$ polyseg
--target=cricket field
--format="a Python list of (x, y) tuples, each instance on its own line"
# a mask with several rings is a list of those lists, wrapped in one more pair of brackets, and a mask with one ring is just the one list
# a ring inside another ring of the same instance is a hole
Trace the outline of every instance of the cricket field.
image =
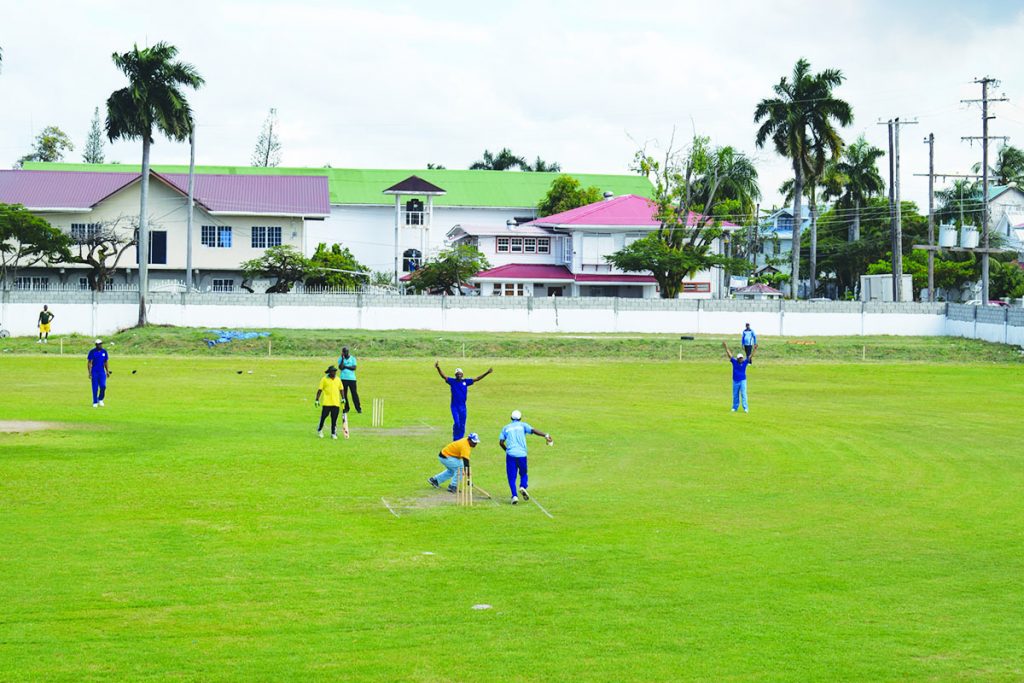
[[(433, 358), (372, 358), (355, 345), (364, 414), (351, 416), (352, 439), (316, 439), (315, 384), (339, 348), (305, 359), (231, 355), (199, 347), (192, 356), (123, 355), (113, 346), (106, 408), (92, 409), (84, 355), (7, 354), (0, 357), (0, 524), (0, 680), (378, 680), (383, 681), (1024, 680), (1024, 363), (870, 359), (820, 360), (772, 359), (769, 339), (764, 353), (749, 370), (750, 414), (730, 412), (731, 371), (723, 355), (678, 361), (674, 342), (661, 360), (620, 353), (604, 358), (560, 352), (554, 357), (439, 358), (449, 375), (458, 364), (473, 378), (492, 365), (495, 373), (469, 390), (469, 427), (484, 439), (473, 455), (475, 482), (495, 497), (464, 509), (426, 483), (451, 435), (447, 389), (433, 369)], [(512, 408), (556, 439), (553, 449), (530, 440), (531, 490), (540, 504), (510, 505), (498, 435)], [(384, 427), (369, 425), (372, 398), (386, 401)]]

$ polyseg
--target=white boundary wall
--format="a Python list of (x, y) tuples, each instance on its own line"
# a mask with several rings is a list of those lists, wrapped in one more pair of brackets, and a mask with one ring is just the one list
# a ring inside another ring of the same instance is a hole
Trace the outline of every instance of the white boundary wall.
[[(185, 327), (220, 328), (415, 329), (445, 331), (503, 331), (585, 333), (624, 333), (735, 334), (748, 321), (760, 336), (856, 336), (860, 335), (961, 336), (1024, 345), (1024, 310), (939, 304), (860, 302), (810, 302), (565, 298), (442, 297), (344, 294), (299, 294), (277, 295), (235, 293), (172, 294), (153, 292), (150, 299), (150, 322)], [(45, 302), (55, 313), (54, 334), (104, 335), (133, 325), (137, 318), (136, 293), (46, 292), (11, 291), (0, 294), (0, 321), (13, 335), (35, 335), (37, 314)]]

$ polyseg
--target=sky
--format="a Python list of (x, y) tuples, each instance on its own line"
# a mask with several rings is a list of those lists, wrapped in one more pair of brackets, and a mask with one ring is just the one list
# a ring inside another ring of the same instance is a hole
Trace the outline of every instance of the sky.
[[(493, 3), (445, 1), (397, 2), (180, 0), (176, 3), (36, 0), (30, 3), (0, 0), (0, 167), (9, 167), (26, 152), (43, 126), (59, 125), (77, 146), (64, 160), (79, 161), (94, 108), (125, 83), (110, 54), (164, 40), (180, 48), (179, 58), (196, 66), (207, 83), (190, 97), (197, 120), (197, 163), (247, 165), (270, 107), (278, 110), (284, 166), (422, 169), (429, 162), (465, 169), (486, 150), (508, 147), (531, 160), (538, 156), (571, 172), (626, 173), (638, 148), (656, 151), (697, 133), (750, 154), (759, 169), (764, 207), (782, 202), (777, 188), (791, 173), (789, 161), (755, 145), (754, 107), (802, 56), (814, 69), (839, 68), (847, 79), (834, 93), (852, 104), (855, 121), (840, 132), (848, 142), (863, 134), (877, 147), (888, 148), (886, 119), (918, 120), (902, 130), (900, 163), (903, 197), (927, 207), (927, 168), (926, 135), (934, 132), (936, 172), (965, 173), (982, 158), (980, 145), (961, 141), (961, 136), (981, 135), (981, 108), (960, 101), (980, 97), (979, 76), (999, 78), (990, 95), (1010, 99), (992, 104), (990, 134), (1011, 136), (1010, 144), (1024, 147), (1024, 4), (1009, 1), (829, 0), (623, 2), (558, 0)], [(159, 138), (153, 148), (153, 163), (188, 163), (188, 146)], [(139, 164), (141, 144), (119, 141), (106, 147), (107, 160)]]

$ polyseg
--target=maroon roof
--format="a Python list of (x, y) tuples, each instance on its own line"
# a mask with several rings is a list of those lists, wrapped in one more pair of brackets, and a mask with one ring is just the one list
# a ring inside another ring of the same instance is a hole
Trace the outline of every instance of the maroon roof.
[[(196, 174), (195, 196), (197, 203), (209, 211), (221, 213), (321, 216), (330, 215), (328, 184), (326, 176), (226, 175)], [(8, 170), (0, 172), (0, 202), (21, 204), (31, 209), (90, 209), (112, 194), (138, 180), (139, 172), (95, 172)], [(188, 174), (159, 174), (154, 172), (152, 177), (187, 195)]]
[(475, 278), (527, 280), (558, 280), (570, 282), (574, 281), (582, 283), (605, 283), (614, 282), (644, 284), (652, 284), (657, 282), (653, 276), (645, 275), (602, 273), (573, 273), (566, 267), (561, 265), (541, 264), (508, 264), (477, 273)]
[(767, 294), (782, 294), (780, 291), (766, 284), (756, 284), (734, 290), (734, 293), (739, 294), (754, 294), (758, 293)]
[[(656, 219), (657, 205), (649, 199), (635, 195), (624, 195), (593, 203), (549, 216), (539, 218), (524, 224), (548, 227), (565, 226), (593, 226), (642, 227), (657, 228), (661, 223)], [(687, 220), (688, 227), (696, 225), (700, 216), (690, 211)], [(727, 227), (737, 227), (734, 223), (723, 221), (721, 225)]]
[(445, 190), (415, 175), (413, 175), (386, 189), (383, 193), (395, 193), (438, 194), (446, 194)]

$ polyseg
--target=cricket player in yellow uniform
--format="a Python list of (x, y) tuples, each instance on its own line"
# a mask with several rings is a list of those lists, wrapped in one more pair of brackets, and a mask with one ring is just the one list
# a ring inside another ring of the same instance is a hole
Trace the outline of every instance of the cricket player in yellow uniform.
[[(328, 414), (331, 418), (331, 439), (337, 439), (337, 426), (338, 418), (341, 408), (341, 396), (342, 384), (337, 375), (337, 368), (332, 364), (326, 371), (326, 376), (321, 379), (315, 396), (314, 405), (322, 408), (317, 433), (319, 438), (323, 438), (323, 427)], [(349, 438), (349, 433), (346, 416), (343, 420), (343, 431), (345, 438)]]
[(38, 317), (38, 327), (39, 337), (37, 343), (48, 344), (48, 336), (51, 330), (51, 323), (54, 317), (54, 314), (48, 310), (48, 306), (44, 304), (43, 308)]
[(441, 464), (445, 469), (438, 474), (427, 479), (431, 486), (438, 488), (446, 481), (451, 480), (447, 490), (454, 494), (458, 489), (461, 468), (469, 468), (471, 451), (481, 442), (477, 433), (471, 433), (466, 437), (459, 439), (450, 443), (441, 450), (438, 455)]

